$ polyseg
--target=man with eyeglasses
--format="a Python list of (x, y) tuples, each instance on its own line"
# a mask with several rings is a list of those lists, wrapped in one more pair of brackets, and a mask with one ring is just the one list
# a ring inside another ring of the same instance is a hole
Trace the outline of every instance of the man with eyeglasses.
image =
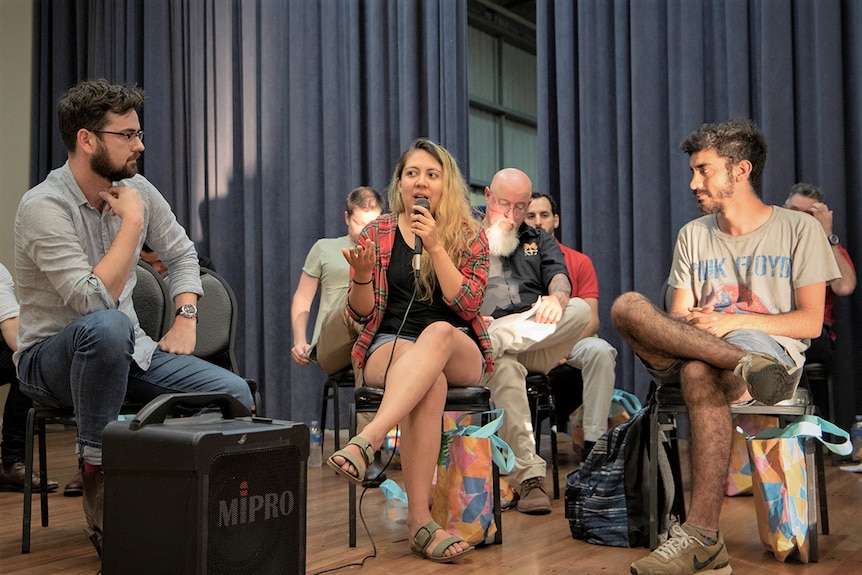
[[(80, 82), (61, 97), (58, 107), (60, 133), (68, 154), (68, 161), (22, 197), (15, 219), (16, 264), (20, 301), (18, 349), (14, 355), (21, 391), (40, 403), (60, 407), (74, 407), (78, 432), (76, 447), (83, 478), (83, 504), (90, 540), (101, 555), (103, 494), (102, 431), (109, 422), (117, 420), (123, 401), (146, 402), (163, 393), (204, 392), (229, 393), (250, 408), (253, 402), (247, 383), (239, 376), (191, 355), (196, 345), (196, 302), (202, 291), (196, 250), (162, 194), (137, 171), (137, 160), (144, 149), (138, 113), (143, 104), (142, 90), (96, 80)], [(174, 325), (157, 343), (141, 330), (131, 298), (136, 281), (136, 263), (144, 241), (158, 251), (169, 268), (168, 276), (177, 313)]]
[[(547, 373), (572, 349), (590, 320), (590, 306), (580, 298), (571, 298), (571, 285), (562, 251), (555, 239), (543, 230), (527, 225), (524, 220), (532, 195), (532, 182), (522, 170), (507, 168), (497, 172), (485, 190), (486, 208), (483, 222), (491, 254), (488, 282), (481, 312), (489, 321), (534, 309), (534, 316), (525, 322), (502, 328), (492, 325), (491, 336), (495, 359), (494, 371), (486, 375), (483, 382), (491, 391), (491, 399), (506, 412), (499, 435), (513, 448), (516, 464), (509, 477), (518, 494), (517, 510), (529, 514), (546, 514), (551, 512), (550, 500), (544, 488), (546, 462), (536, 453), (534, 433), (527, 395), (525, 379), (528, 371)], [(554, 324), (553, 332), (540, 337), (533, 334), (537, 324)]]

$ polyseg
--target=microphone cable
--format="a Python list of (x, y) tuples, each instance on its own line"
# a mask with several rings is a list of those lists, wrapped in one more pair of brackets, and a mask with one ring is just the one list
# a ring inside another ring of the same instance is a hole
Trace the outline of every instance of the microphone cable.
[[(309, 575), (321, 575), (337, 571), (350, 567), (363, 567), (367, 560), (377, 557), (377, 547), (370, 529), (365, 519), (362, 506), (366, 492), (370, 488), (363, 486), (358, 505), (358, 510), (359, 518), (372, 546), (372, 552), (364, 557), (360, 561), (345, 564), (335, 567), (315, 572)], [(414, 302), (418, 291), (418, 287), (414, 278), (414, 284), (412, 294), (397, 331), (384, 373), (383, 382), (383, 389), (385, 394), (386, 385), (389, 369), (394, 358), (395, 344), (399, 339), (407, 318)], [(389, 467), (394, 458), (395, 452), (395, 445), (399, 442), (400, 434), (400, 424), (396, 424), (395, 429), (395, 440), (392, 451), (389, 455), (388, 459), (382, 468), (371, 481), (372, 483), (378, 479)]]

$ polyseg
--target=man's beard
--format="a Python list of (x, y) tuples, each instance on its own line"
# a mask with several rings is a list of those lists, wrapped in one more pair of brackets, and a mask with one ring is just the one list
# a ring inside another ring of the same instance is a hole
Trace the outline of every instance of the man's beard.
[(702, 215), (709, 215), (721, 213), (724, 207), (724, 200), (728, 199), (733, 197), (733, 186), (729, 182), (726, 186), (716, 191), (716, 194), (710, 194), (707, 199), (710, 203), (708, 205), (698, 200), (698, 209)]
[(515, 250), (520, 242), (515, 227), (508, 221), (501, 219), (485, 229), (489, 244), (489, 250), (492, 256), (505, 257), (511, 255)]
[(100, 146), (96, 153), (91, 157), (90, 164), (91, 170), (98, 175), (112, 182), (114, 182), (133, 177), (137, 174), (137, 167), (136, 163), (127, 163), (120, 167), (113, 166), (110, 162), (110, 159), (104, 147)]

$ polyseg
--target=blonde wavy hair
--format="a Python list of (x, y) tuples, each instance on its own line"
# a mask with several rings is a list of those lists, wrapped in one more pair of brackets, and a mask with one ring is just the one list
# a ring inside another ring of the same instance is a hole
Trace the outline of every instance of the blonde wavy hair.
[[(459, 169), (456, 161), (449, 151), (438, 144), (426, 138), (418, 138), (403, 152), (396, 165), (388, 189), (388, 199), (392, 213), (405, 214), (405, 206), (398, 188), (398, 184), (407, 160), (416, 151), (424, 151), (431, 155), (442, 167), (442, 179), (443, 185), (442, 196), (434, 214), (438, 238), (450, 258), (459, 269), (464, 258), (481, 232), (479, 222), (472, 216), (469, 198), (469, 189)], [(418, 282), (418, 299), (430, 301), (437, 284), (436, 274), (429, 254), (423, 251)]]

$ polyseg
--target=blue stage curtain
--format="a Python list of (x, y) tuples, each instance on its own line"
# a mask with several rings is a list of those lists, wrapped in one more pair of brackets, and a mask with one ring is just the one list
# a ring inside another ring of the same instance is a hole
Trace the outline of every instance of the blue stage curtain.
[(81, 79), (102, 77), (143, 87), (148, 97), (142, 115), (146, 149), (140, 163), (141, 170), (165, 195), (201, 252), (207, 255), (235, 289), (241, 308), (237, 354), (247, 376), (263, 381), (268, 415), (307, 421), (319, 411), (323, 373), (317, 367), (300, 368), (291, 361), (290, 303), (307, 251), (318, 238), (345, 235), (344, 200), (350, 189), (367, 184), (384, 193), (398, 156), (415, 137), (428, 136), (448, 148), (466, 169), (468, 138), (466, 4), (458, 0), (212, 0), (36, 0), (32, 180), (35, 184), (66, 158), (56, 125), (56, 103), (61, 93)]
[[(634, 289), (655, 298), (668, 273), (677, 229), (698, 215), (690, 190), (688, 156), (679, 150), (680, 143), (700, 124), (750, 116), (766, 133), (769, 150), (764, 176), (764, 201), (782, 205), (793, 183), (800, 181), (816, 184), (825, 191), (842, 244), (862, 263), (862, 204), (858, 188), (862, 169), (862, 4), (848, 0), (718, 0), (700, 3), (683, 0), (539, 0), (537, 10), (539, 113), (539, 188), (549, 190), (560, 199), (562, 242), (583, 251), (594, 259), (600, 283), (601, 334), (621, 348), (618, 386), (645, 395), (648, 378), (612, 326), (608, 311), (617, 294)], [(839, 334), (835, 376), (838, 422), (846, 427), (862, 406), (862, 390), (853, 383), (862, 378), (862, 359), (850, 351), (862, 348), (862, 289), (852, 296), (835, 300)]]

